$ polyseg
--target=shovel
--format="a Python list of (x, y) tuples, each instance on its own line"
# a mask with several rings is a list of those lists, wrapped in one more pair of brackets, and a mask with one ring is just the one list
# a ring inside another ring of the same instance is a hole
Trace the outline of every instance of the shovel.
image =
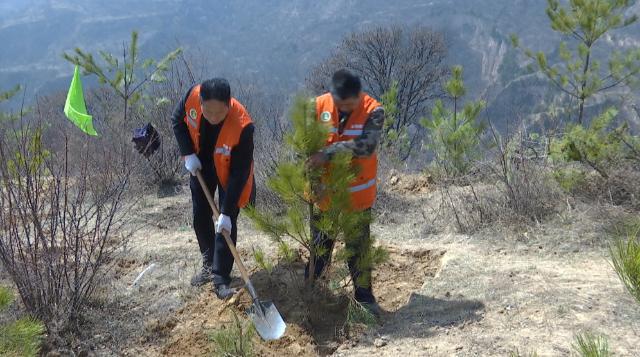
[[(253, 302), (251, 306), (247, 311), (248, 316), (251, 318), (258, 333), (264, 340), (276, 340), (283, 336), (286, 328), (286, 324), (272, 301), (260, 301), (255, 290), (249, 278), (249, 275), (227, 231), (224, 229), (222, 233), (239, 269), (246, 288), (251, 297)], [(200, 172), (198, 170), (197, 177), (210, 205), (213, 212), (214, 220), (217, 220), (220, 213), (208, 188)]]

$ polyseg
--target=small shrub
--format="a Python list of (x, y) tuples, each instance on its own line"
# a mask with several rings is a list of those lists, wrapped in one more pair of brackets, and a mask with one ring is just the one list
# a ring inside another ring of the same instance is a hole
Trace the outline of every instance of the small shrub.
[[(63, 148), (59, 151), (51, 149), (43, 141), (45, 124), (37, 118), (30, 122), (25, 119), (16, 122), (14, 127), (8, 128), (0, 139), (0, 227), (0, 261), (14, 284), (27, 311), (45, 324), (52, 337), (75, 324), (71, 324), (79, 315), (88, 299), (100, 284), (105, 271), (127, 236), (123, 228), (128, 221), (128, 211), (134, 203), (127, 194), (130, 172), (126, 159), (100, 145), (100, 138), (92, 139), (63, 132), (56, 139)], [(96, 157), (90, 149), (72, 153), (69, 143), (74, 140), (85, 141), (86, 146), (102, 154)], [(88, 145), (86, 140), (95, 140), (96, 145)]]
[[(37, 356), (40, 350), (41, 341), (45, 330), (44, 325), (40, 322), (30, 317), (26, 317), (10, 323), (0, 326), (0, 355), (5, 356)], [(8, 307), (13, 300), (13, 296), (9, 290), (0, 286), (0, 312)]]
[(581, 169), (573, 167), (566, 167), (564, 168), (558, 168), (553, 171), (553, 176), (558, 184), (565, 192), (570, 193), (574, 192), (585, 185), (586, 181), (586, 173)]
[(575, 341), (573, 345), (574, 350), (582, 357), (607, 357), (612, 355), (609, 349), (608, 341), (606, 337), (602, 335), (595, 335), (589, 332), (586, 332), (575, 336)]
[(490, 126), (493, 141), (489, 144), (495, 148), (495, 152), (491, 152), (493, 159), (478, 166), (478, 176), (465, 187), (451, 187), (443, 189), (442, 199), (454, 213), (455, 219), (461, 231), (469, 232), (499, 222), (506, 224), (522, 224), (539, 222), (555, 211), (563, 195), (550, 175), (550, 170), (544, 157), (540, 157), (531, 147), (528, 136), (521, 132), (506, 138), (499, 134)]
[(9, 290), (3, 287), (0, 287), (0, 310), (4, 310), (5, 309), (11, 304), (13, 300), (13, 296)]
[(552, 165), (552, 176), (554, 180), (565, 193), (588, 202), (605, 202), (612, 205), (625, 207), (634, 210), (640, 209), (640, 171), (630, 165), (620, 165), (611, 168), (608, 172), (608, 178), (604, 178), (599, 174), (578, 163), (560, 163)]
[(618, 237), (610, 248), (610, 252), (613, 266), (620, 279), (625, 287), (636, 301), (640, 304), (640, 224), (636, 224), (627, 228), (623, 237)]
[(630, 165), (614, 168), (611, 172), (608, 179), (601, 184), (600, 195), (605, 199), (611, 201), (611, 204), (623, 206), (636, 210), (640, 209), (640, 170)]
[(577, 124), (568, 127), (564, 135), (559, 139), (552, 140), (550, 148), (552, 159), (567, 162), (576, 161), (581, 162), (596, 170), (603, 178), (608, 178), (612, 166), (622, 158), (623, 154), (623, 147), (621, 138), (615, 131), (610, 130), (610, 126), (618, 112), (615, 108), (610, 108), (592, 121), (588, 127)]
[(272, 272), (274, 267), (272, 262), (268, 260), (263, 250), (259, 248), (254, 248), (253, 251), (254, 258), (256, 262), (257, 265), (262, 269), (266, 271), (270, 276)]

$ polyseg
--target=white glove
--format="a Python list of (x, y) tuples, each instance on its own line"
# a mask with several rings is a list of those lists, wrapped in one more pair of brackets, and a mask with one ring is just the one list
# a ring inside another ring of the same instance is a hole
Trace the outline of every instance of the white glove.
[(231, 219), (228, 215), (220, 214), (215, 224), (215, 229), (216, 233), (222, 233), (223, 230), (225, 230), (230, 233), (231, 233), (232, 229), (232, 224)]
[(201, 163), (199, 159), (196, 154), (192, 154), (185, 157), (185, 168), (192, 174), (190, 175), (196, 176), (197, 171), (201, 169), (202, 167)]

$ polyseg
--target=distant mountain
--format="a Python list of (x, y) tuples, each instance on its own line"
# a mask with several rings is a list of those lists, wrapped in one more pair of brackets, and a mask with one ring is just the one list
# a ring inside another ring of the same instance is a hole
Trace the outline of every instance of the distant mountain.
[[(506, 106), (524, 107), (528, 111), (549, 97), (546, 83), (528, 74), (522, 67), (522, 58), (510, 46), (509, 35), (516, 32), (526, 46), (538, 50), (552, 51), (558, 38), (550, 29), (545, 13), (546, 1), (516, 0), (435, 0), (431, 1), (409, 0), (382, 1), (330, 0), (312, 2), (300, 0), (245, 0), (241, 1), (183, 0), (108, 0), (5, 0), (0, 3), (0, 41), (3, 47), (0, 59), (0, 88), (9, 87), (17, 83), (27, 84), (31, 93), (44, 93), (67, 86), (72, 67), (61, 58), (62, 52), (78, 47), (92, 51), (103, 50), (121, 52), (122, 41), (128, 40), (131, 30), (139, 30), (143, 54), (158, 57), (179, 45), (194, 53), (204, 53), (211, 75), (222, 74), (232, 78), (258, 78), (277, 88), (292, 91), (301, 86), (311, 66), (329, 54), (344, 35), (352, 31), (382, 24), (425, 25), (445, 33), (449, 47), (449, 64), (463, 64), (471, 96), (485, 98), (490, 102), (489, 112), (501, 121), (507, 120)], [(636, 24), (634, 28), (609, 39), (610, 44), (636, 45), (640, 44), (640, 33)], [(638, 12), (640, 5), (631, 10)]]

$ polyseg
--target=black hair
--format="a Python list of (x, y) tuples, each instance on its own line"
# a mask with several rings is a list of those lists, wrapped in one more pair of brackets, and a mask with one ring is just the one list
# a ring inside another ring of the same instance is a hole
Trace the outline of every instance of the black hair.
[(331, 93), (339, 99), (346, 99), (354, 97), (358, 97), (362, 89), (361, 81), (358, 76), (345, 69), (340, 69), (333, 74), (332, 79)]
[(217, 100), (229, 104), (231, 97), (231, 92), (229, 83), (226, 79), (222, 78), (214, 78), (205, 81), (201, 84), (200, 95), (202, 101)]

